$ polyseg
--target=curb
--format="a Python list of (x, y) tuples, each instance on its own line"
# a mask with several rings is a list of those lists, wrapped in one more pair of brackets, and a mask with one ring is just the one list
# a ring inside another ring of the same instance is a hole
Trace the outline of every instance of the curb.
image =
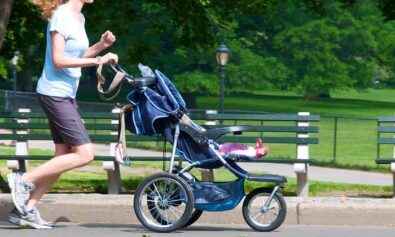
[[(284, 224), (319, 225), (342, 225), (365, 226), (395, 226), (395, 199), (348, 198), (346, 197), (314, 197), (308, 198), (290, 197), (286, 197), (287, 209), (287, 217)], [(113, 195), (91, 194), (46, 194), (38, 206), (42, 216), (49, 221), (81, 223), (112, 223), (139, 224), (133, 209), (133, 195)], [(241, 210), (242, 202), (236, 208), (230, 211), (221, 212), (220, 219), (217, 212), (204, 212), (198, 223), (203, 224), (241, 224), (245, 223)], [(7, 221), (8, 216), (13, 206), (10, 194), (0, 194), (0, 221)]]

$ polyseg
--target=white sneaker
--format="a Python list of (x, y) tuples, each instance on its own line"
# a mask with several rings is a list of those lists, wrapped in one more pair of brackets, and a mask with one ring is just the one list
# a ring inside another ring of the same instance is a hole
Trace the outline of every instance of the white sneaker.
[(9, 222), (20, 226), (23, 227), (30, 227), (36, 229), (53, 229), (53, 226), (50, 226), (44, 223), (42, 219), (40, 218), (39, 214), (36, 209), (32, 209), (27, 211), (26, 214), (22, 214), (15, 208), (14, 208), (10, 215), (8, 219)]
[(16, 208), (21, 214), (25, 214), (25, 207), (27, 200), (28, 200), (30, 195), (30, 191), (34, 190), (35, 189), (35, 185), (31, 183), (26, 183), (21, 180), (22, 174), (23, 173), (11, 173), (7, 175), (8, 183), (11, 190), (11, 194), (13, 202)]

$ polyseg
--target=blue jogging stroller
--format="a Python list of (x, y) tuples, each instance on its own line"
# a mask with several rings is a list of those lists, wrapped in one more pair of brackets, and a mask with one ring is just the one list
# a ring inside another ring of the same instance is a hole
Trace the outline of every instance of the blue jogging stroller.
[[(168, 171), (153, 174), (143, 181), (136, 190), (134, 198), (134, 210), (139, 220), (146, 228), (158, 232), (170, 232), (190, 225), (197, 221), (204, 211), (219, 212), (233, 209), (244, 199), (242, 209), (243, 216), (248, 225), (258, 231), (272, 231), (279, 227), (285, 219), (287, 210), (284, 198), (278, 191), (287, 182), (286, 177), (268, 174), (260, 175), (250, 174), (237, 165), (237, 161), (253, 159), (237, 155), (222, 155), (217, 152), (218, 146), (216, 141), (222, 136), (231, 132), (251, 131), (253, 126), (236, 126), (224, 127), (202, 131), (200, 126), (194, 123), (186, 124), (181, 118), (187, 112), (185, 103), (178, 91), (167, 77), (157, 70), (149, 76), (137, 78), (126, 73), (120, 66), (109, 63), (109, 67), (116, 73), (122, 72), (122, 80), (127, 82), (133, 86), (133, 90), (127, 97), (133, 108), (125, 113), (124, 121), (127, 129), (132, 132), (139, 135), (149, 135), (160, 134), (173, 145)], [(226, 182), (213, 182), (201, 181), (189, 172), (194, 168), (214, 169), (224, 167), (237, 176), (237, 180)], [(274, 184), (274, 188), (258, 188), (250, 192), (245, 198), (244, 185), (245, 180), (270, 183)], [(176, 163), (176, 154), (179, 158)]]

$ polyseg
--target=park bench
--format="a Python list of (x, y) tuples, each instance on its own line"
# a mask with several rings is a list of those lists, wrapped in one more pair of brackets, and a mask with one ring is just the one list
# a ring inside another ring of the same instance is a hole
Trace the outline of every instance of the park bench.
[[(294, 170), (296, 174), (297, 182), (297, 196), (308, 196), (309, 189), (308, 178), (309, 165), (314, 161), (310, 157), (309, 144), (318, 144), (319, 139), (315, 137), (310, 137), (309, 133), (319, 133), (319, 126), (310, 126), (310, 122), (318, 122), (321, 116), (315, 115), (311, 115), (307, 112), (300, 112), (296, 114), (269, 114), (235, 113), (223, 113), (225, 114), (210, 113), (192, 114), (193, 120), (218, 121), (223, 123), (232, 121), (239, 126), (245, 125), (250, 127), (246, 133), (251, 132), (259, 132), (258, 136), (260, 136), (265, 144), (287, 144), (295, 147), (296, 153), (294, 157), (288, 158), (270, 158), (271, 152), (263, 159), (258, 159), (246, 162), (267, 163), (271, 163), (294, 164)], [(255, 143), (257, 138), (256, 134), (252, 135), (235, 132), (235, 133), (226, 135), (220, 138), (219, 142)], [(226, 125), (220, 125), (208, 126), (208, 128), (213, 128), (227, 126), (232, 126), (228, 124)]]
[[(312, 161), (309, 154), (309, 144), (318, 144), (318, 138), (309, 137), (309, 133), (318, 133), (318, 126), (310, 126), (310, 122), (319, 122), (319, 116), (307, 113), (289, 114), (252, 114), (238, 113), (216, 114), (192, 112), (190, 117), (197, 121), (206, 121), (206, 127), (211, 128), (216, 128), (226, 126), (230, 126), (231, 121), (239, 126), (242, 125), (248, 126), (247, 132), (237, 132), (225, 135), (218, 140), (222, 142), (256, 143), (257, 135), (248, 135), (249, 132), (259, 132), (264, 143), (268, 143), (289, 144), (296, 147), (296, 154), (294, 158), (278, 159), (260, 159), (252, 162), (281, 163), (294, 164), (294, 168), (297, 178), (297, 196), (308, 196), (308, 171), (309, 165)], [(15, 134), (0, 132), (0, 140), (12, 140), (16, 141), (16, 155), (0, 155), (0, 160), (7, 160), (8, 167), (16, 172), (18, 170), (23, 171), (27, 169), (26, 160), (48, 160), (53, 156), (35, 155), (28, 155), (28, 140), (51, 140), (46, 117), (43, 113), (31, 113), (30, 110), (21, 109), (17, 112), (0, 112), (0, 129), (16, 130)], [(113, 147), (118, 140), (117, 134), (118, 126), (118, 110), (115, 110), (110, 113), (82, 113), (81, 115), (93, 143), (110, 143), (109, 156), (95, 156), (95, 160), (103, 161), (103, 168), (107, 171), (108, 177), (108, 193), (114, 194), (119, 193), (121, 189), (120, 178), (121, 177), (119, 164), (114, 161)], [(128, 132), (126, 136), (126, 141), (150, 141), (163, 142), (162, 136), (138, 136)], [(129, 154), (132, 161), (162, 161), (163, 157), (155, 156), (151, 157), (141, 156), (138, 154)], [(212, 178), (212, 172), (208, 171), (201, 175), (208, 174), (208, 179)], [(211, 121), (217, 121), (216, 125), (212, 125)], [(275, 123), (275, 125), (270, 124), (266, 126), (266, 123)], [(218, 125), (218, 121), (225, 124)]]
[[(375, 161), (377, 165), (384, 164), (390, 164), (390, 168), (393, 175), (393, 197), (395, 197), (395, 135), (395, 116), (380, 116), (377, 121), (377, 155)], [(383, 157), (382, 153), (382, 149), (386, 149), (384, 147), (392, 149), (390, 150), (391, 156)]]
[[(2, 129), (0, 135), (0, 141), (10, 140), (15, 141), (16, 155), (0, 155), (0, 160), (7, 160), (7, 166), (14, 171), (26, 171), (28, 166), (27, 160), (49, 160), (54, 156), (42, 155), (29, 155), (28, 141), (37, 140), (52, 140), (50, 133), (46, 115), (41, 112), (37, 113), (30, 112), (30, 109), (19, 109), (18, 112), (4, 112), (0, 113), (0, 117), (3, 121), (0, 122), (0, 129)], [(110, 144), (109, 155), (105, 156), (101, 155), (96, 155), (94, 160), (103, 162), (103, 169), (107, 171), (108, 179), (108, 194), (118, 194), (121, 190), (120, 175), (120, 166), (114, 159), (114, 150), (113, 148), (118, 140), (118, 123), (119, 109), (114, 109), (112, 112), (86, 113), (81, 114), (91, 139), (93, 143), (101, 143)], [(126, 137), (128, 141), (163, 141), (161, 137), (136, 136), (129, 133)], [(158, 157), (139, 157), (135, 156), (133, 160), (162, 160)], [(13, 129), (16, 132), (10, 133)]]

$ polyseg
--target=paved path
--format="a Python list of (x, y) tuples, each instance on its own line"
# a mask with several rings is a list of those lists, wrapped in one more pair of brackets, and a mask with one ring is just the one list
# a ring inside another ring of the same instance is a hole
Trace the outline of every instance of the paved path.
[(169, 237), (182, 237), (186, 236), (193, 237), (210, 237), (214, 236), (233, 237), (256, 237), (260, 236), (271, 237), (341, 237), (351, 236), (366, 237), (376, 236), (385, 237), (393, 237), (395, 229), (390, 227), (377, 227), (355, 226), (327, 226), (285, 225), (273, 232), (265, 233), (255, 232), (244, 225), (240, 226), (220, 225), (200, 225), (194, 226), (171, 233), (155, 233), (142, 229), (141, 225), (109, 224), (74, 224), (60, 223), (58, 227), (52, 230), (15, 229), (15, 227), (4, 222), (0, 222), (0, 235), (10, 237), (44, 237), (48, 236), (52, 237), (75, 236), (91, 236), (106, 237), (110, 236), (117, 237), (142, 237), (140, 236), (160, 237), (164, 236)]
[[(391, 174), (375, 173), (371, 172), (339, 169), (310, 166), (309, 180), (314, 180), (340, 183), (373, 185), (384, 186), (391, 186), (393, 181)], [(241, 163), (241, 166), (247, 170), (253, 172), (266, 172), (285, 176), (294, 177), (295, 175), (293, 168), (293, 165), (285, 164), (257, 163)], [(44, 141), (32, 141), (28, 143), (30, 148), (53, 150), (54, 146), (52, 142)], [(162, 152), (153, 151), (129, 148), (127, 153), (130, 155), (137, 154), (140, 156), (161, 156)], [(109, 145), (103, 145), (95, 144), (95, 152), (99, 155), (109, 155)]]
[[(352, 170), (329, 168), (310, 166), (309, 179), (312, 180), (341, 183), (354, 184), (360, 184), (384, 186), (391, 186), (393, 183), (393, 179), (391, 174), (387, 174)], [(245, 169), (252, 172), (266, 172), (291, 177), (295, 176), (293, 165), (285, 164), (259, 163), (241, 163), (241, 166)], [(29, 141), (29, 148), (50, 150), (54, 150), (54, 146), (52, 142), (48, 141)], [(128, 150), (129, 155), (137, 154), (140, 156), (161, 156), (162, 152), (130, 148)], [(95, 153), (99, 155), (109, 155), (109, 146), (107, 145), (95, 144)]]

